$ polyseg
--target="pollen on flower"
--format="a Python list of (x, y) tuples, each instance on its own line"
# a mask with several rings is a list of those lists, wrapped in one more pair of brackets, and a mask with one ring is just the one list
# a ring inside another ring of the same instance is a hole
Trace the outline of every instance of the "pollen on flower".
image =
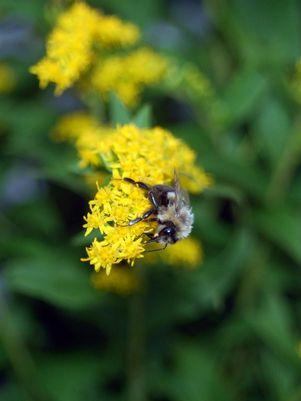
[(83, 2), (79, 1), (74, 3), (71, 7), (60, 15), (54, 28), (48, 38), (46, 46), (46, 56), (30, 69), (31, 72), (39, 77), (40, 85), (44, 89), (50, 82), (56, 85), (55, 93), (59, 95), (66, 89), (73, 85), (92, 64), (95, 53), (95, 48), (121, 47), (131, 45), (137, 41), (139, 37), (139, 31), (137, 27), (129, 23), (125, 23), (114, 16), (106, 16), (97, 10), (90, 7)]
[(111, 91), (116, 92), (120, 99), (128, 106), (133, 106), (137, 103), (142, 89), (146, 86), (152, 85), (159, 81), (163, 76), (166, 70), (166, 60), (161, 56), (150, 49), (146, 48), (141, 48), (124, 55), (116, 55), (101, 59), (92, 72), (91, 83), (94, 88), (98, 91), (105, 100)]
[(183, 187), (189, 189), (191, 185), (200, 192), (210, 184), (210, 179), (203, 170), (196, 165), (196, 154), (182, 141), (174, 137), (170, 132), (158, 127), (151, 129), (140, 129), (133, 125), (126, 125), (116, 129), (113, 133), (104, 136), (101, 140), (91, 143), (91, 151), (94, 155), (93, 145), (97, 150), (95, 154), (99, 154), (100, 166), (102, 162), (112, 173), (112, 180), (107, 186), (99, 188), (94, 198), (90, 203), (90, 210), (85, 219), (86, 234), (90, 234), (93, 230), (97, 230), (102, 236), (103, 240), (95, 239), (91, 246), (87, 248), (87, 259), (97, 272), (103, 267), (109, 273), (113, 265), (125, 260), (132, 265), (136, 259), (144, 257), (147, 240), (147, 234), (153, 232), (157, 223), (144, 221), (129, 227), (128, 222), (142, 215), (145, 211), (150, 209), (151, 205), (144, 191), (136, 186), (123, 180), (126, 177), (152, 185), (172, 183), (175, 169), (178, 173), (180, 180), (184, 175)]
[(138, 277), (126, 266), (122, 266), (112, 270), (109, 276), (105, 275), (104, 271), (97, 273), (93, 273), (91, 277), (91, 281), (93, 286), (98, 290), (115, 293), (119, 295), (129, 295), (139, 290), (140, 283)]

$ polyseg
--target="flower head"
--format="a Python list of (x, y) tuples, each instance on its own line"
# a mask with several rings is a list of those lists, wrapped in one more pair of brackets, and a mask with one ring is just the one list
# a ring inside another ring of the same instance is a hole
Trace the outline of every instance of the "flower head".
[(156, 263), (160, 261), (167, 265), (179, 267), (184, 267), (188, 269), (193, 269), (200, 265), (202, 261), (203, 257), (203, 251), (200, 242), (193, 238), (186, 238), (169, 247), (161, 252), (150, 253), (145, 257), (145, 262), (151, 264)]
[(99, 61), (92, 73), (91, 80), (91, 84), (101, 95), (105, 100), (111, 91), (116, 92), (120, 99), (128, 106), (134, 106), (137, 102), (142, 89), (146, 86), (152, 85), (160, 80), (166, 71), (166, 63), (165, 59), (150, 49), (146, 48), (141, 48), (124, 55), (113, 55)]
[(114, 269), (109, 276), (105, 275), (104, 272), (93, 273), (91, 279), (92, 284), (96, 289), (107, 292), (115, 293), (119, 295), (129, 295), (135, 292), (139, 289), (139, 281), (138, 277), (131, 272), (128, 267), (123, 266)]
[(34, 66), (30, 70), (33, 74), (37, 75), (40, 81), (40, 87), (45, 88), (50, 82), (56, 85), (55, 93), (59, 95), (66, 89), (73, 85), (80, 77), (91, 65), (95, 54), (95, 48), (121, 47), (130, 45), (136, 42), (139, 36), (139, 31), (137, 27), (132, 24), (123, 22), (114, 16), (106, 16), (81, 1), (75, 3), (66, 11), (60, 15), (54, 28), (48, 39), (46, 47), (46, 56)]
[(191, 188), (200, 192), (209, 185), (211, 181), (204, 171), (196, 165), (196, 155), (185, 143), (173, 136), (170, 132), (158, 127), (151, 129), (140, 129), (132, 124), (117, 128), (114, 132), (91, 144), (91, 153), (99, 157), (100, 163), (110, 170), (112, 174), (112, 179), (109, 185), (98, 189), (95, 197), (90, 203), (90, 211), (85, 219), (86, 235), (97, 229), (103, 237), (102, 241), (95, 238), (91, 246), (87, 248), (87, 260), (97, 271), (104, 267), (109, 274), (112, 265), (125, 260), (133, 264), (135, 259), (143, 257), (147, 242), (146, 234), (153, 232), (156, 226), (156, 222), (143, 221), (130, 227), (127, 222), (142, 215), (151, 205), (146, 195), (145, 191), (122, 179), (128, 177), (136, 181), (142, 181), (151, 186), (159, 184), (171, 184), (174, 178), (174, 170), (178, 172), (180, 178), (186, 177), (182, 184), (187, 190)]

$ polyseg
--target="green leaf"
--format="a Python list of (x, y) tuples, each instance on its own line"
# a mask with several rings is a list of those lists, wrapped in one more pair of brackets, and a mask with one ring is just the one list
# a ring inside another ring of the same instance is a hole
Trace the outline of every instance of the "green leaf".
[(272, 165), (275, 165), (283, 151), (291, 130), (290, 118), (286, 110), (284, 105), (273, 96), (268, 96), (261, 108), (254, 128), (254, 133), (259, 151), (264, 153)]
[(125, 124), (130, 123), (131, 119), (131, 116), (129, 112), (125, 106), (117, 96), (115, 93), (110, 93), (110, 100), (109, 98), (110, 106), (110, 110), (111, 122), (114, 126), (118, 124)]
[(242, 60), (249, 65), (268, 65), (270, 69), (277, 68), (282, 64), (290, 62), (294, 62), (300, 53), (300, 29), (299, 4), (297, 0), (289, 0), (285, 1), (279, 0), (255, 0), (251, 1), (239, 0), (232, 0), (230, 1), (222, 1), (216, 2), (216, 12), (221, 17), (219, 22), (227, 34), (229, 39), (239, 52)]
[(102, 361), (99, 356), (82, 352), (75, 352), (62, 354), (44, 356), (39, 361), (39, 371), (44, 385), (53, 400), (62, 401), (81, 401), (84, 399), (95, 400), (97, 396), (98, 384), (105, 372), (101, 372)]
[(132, 123), (139, 127), (140, 128), (149, 128), (151, 125), (151, 107), (148, 105), (144, 105), (136, 114), (132, 120)]
[(217, 105), (218, 107), (218, 117), (221, 124), (226, 126), (238, 123), (245, 118), (248, 117), (257, 110), (259, 102), (266, 88), (266, 80), (261, 74), (253, 70), (244, 70), (235, 75), (233, 79), (225, 90), (221, 100)]
[(300, 244), (301, 234), (301, 214), (299, 212), (285, 208), (280, 208), (278, 209), (270, 209), (254, 213), (252, 220), (259, 230), (268, 238), (294, 259), (297, 263), (301, 264), (301, 248)]
[(289, 361), (285, 362), (281, 361), (273, 354), (268, 352), (264, 352), (261, 359), (262, 366), (262, 370), (267, 387), (273, 395), (272, 399), (281, 401), (294, 400), (298, 400), (294, 396), (295, 389), (296, 389), (299, 381), (298, 372), (295, 370), (293, 365)]
[(211, 352), (195, 343), (190, 343), (180, 342), (174, 351), (175, 366), (166, 372), (167, 380), (163, 378), (162, 386), (170, 399), (177, 401), (195, 401), (199, 400), (214, 401), (227, 401), (233, 400), (233, 395), (225, 379), (222, 375), (218, 358)]
[(286, 300), (276, 293), (269, 293), (265, 295), (262, 303), (258, 305), (254, 313), (250, 313), (245, 317), (251, 326), (266, 344), (277, 352), (277, 354), (290, 361), (297, 362), (297, 358), (296, 345), (298, 341), (298, 336), (293, 330), (293, 317), (291, 311), (286, 302)]
[(9, 286), (14, 291), (44, 300), (58, 306), (73, 309), (81, 309), (90, 307), (97, 303), (99, 296), (97, 292), (92, 287), (89, 281), (89, 276), (86, 271), (88, 267), (80, 264), (78, 260), (57, 248), (41, 248), (36, 253), (30, 257), (16, 259), (7, 264), (4, 273)]

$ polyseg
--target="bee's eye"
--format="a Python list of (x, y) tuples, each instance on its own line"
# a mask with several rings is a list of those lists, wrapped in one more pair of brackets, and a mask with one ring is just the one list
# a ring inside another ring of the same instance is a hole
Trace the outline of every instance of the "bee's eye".
[(166, 228), (162, 229), (161, 233), (164, 235), (169, 236), (171, 236), (175, 234), (175, 229), (172, 227), (164, 227)]

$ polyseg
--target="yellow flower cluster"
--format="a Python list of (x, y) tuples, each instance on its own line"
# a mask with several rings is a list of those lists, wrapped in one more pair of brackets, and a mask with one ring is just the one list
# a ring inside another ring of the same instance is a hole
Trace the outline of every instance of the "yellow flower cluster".
[(8, 64), (4, 63), (0, 63), (0, 93), (7, 93), (13, 90), (16, 84), (16, 76), (13, 70)]
[(94, 47), (102, 48), (127, 46), (135, 43), (139, 37), (139, 30), (135, 25), (123, 22), (116, 17), (112, 16), (106, 16), (82, 2), (76, 2), (70, 9), (60, 15), (54, 29), (48, 39), (46, 49), (48, 54), (43, 59), (30, 69), (32, 73), (37, 75), (40, 81), (41, 88), (45, 88), (50, 82), (56, 84), (55, 94), (59, 94), (66, 89), (73, 85), (92, 63), (95, 54)]
[(139, 280), (136, 275), (129, 271), (129, 268), (124, 266), (113, 269), (109, 276), (105, 275), (104, 272), (97, 273), (93, 273), (91, 277), (92, 285), (97, 289), (102, 291), (115, 293), (121, 295), (129, 295), (133, 293), (139, 289)]
[[(113, 264), (126, 260), (132, 265), (135, 259), (143, 257), (146, 245), (145, 234), (153, 231), (157, 223), (144, 222), (130, 226), (126, 225), (129, 221), (143, 214), (151, 206), (144, 191), (137, 187), (121, 179), (125, 177), (129, 177), (137, 181), (142, 181), (150, 185), (173, 183), (175, 169), (176, 170), (185, 189), (199, 192), (210, 185), (211, 180), (202, 169), (196, 166), (196, 155), (188, 146), (179, 139), (175, 138), (170, 132), (158, 127), (151, 129), (140, 129), (133, 125), (126, 125), (117, 129), (97, 142), (92, 142), (90, 150), (99, 157), (100, 163), (112, 172), (112, 179), (109, 185), (98, 189), (95, 197), (90, 203), (90, 213), (85, 217), (86, 222), (85, 226), (87, 235), (94, 229), (99, 230), (103, 237), (101, 241), (95, 238), (91, 246), (87, 248), (88, 260), (97, 272), (103, 267), (109, 273)], [(183, 183), (181, 177), (185, 177)]]
[(142, 89), (146, 86), (151, 85), (159, 81), (165, 73), (167, 65), (165, 59), (150, 49), (146, 48), (140, 48), (126, 55), (121, 55), (111, 56), (99, 62), (92, 73), (91, 82), (92, 86), (106, 99), (108, 95), (111, 91), (115, 91), (121, 100), (128, 106), (134, 106), (137, 102)]

